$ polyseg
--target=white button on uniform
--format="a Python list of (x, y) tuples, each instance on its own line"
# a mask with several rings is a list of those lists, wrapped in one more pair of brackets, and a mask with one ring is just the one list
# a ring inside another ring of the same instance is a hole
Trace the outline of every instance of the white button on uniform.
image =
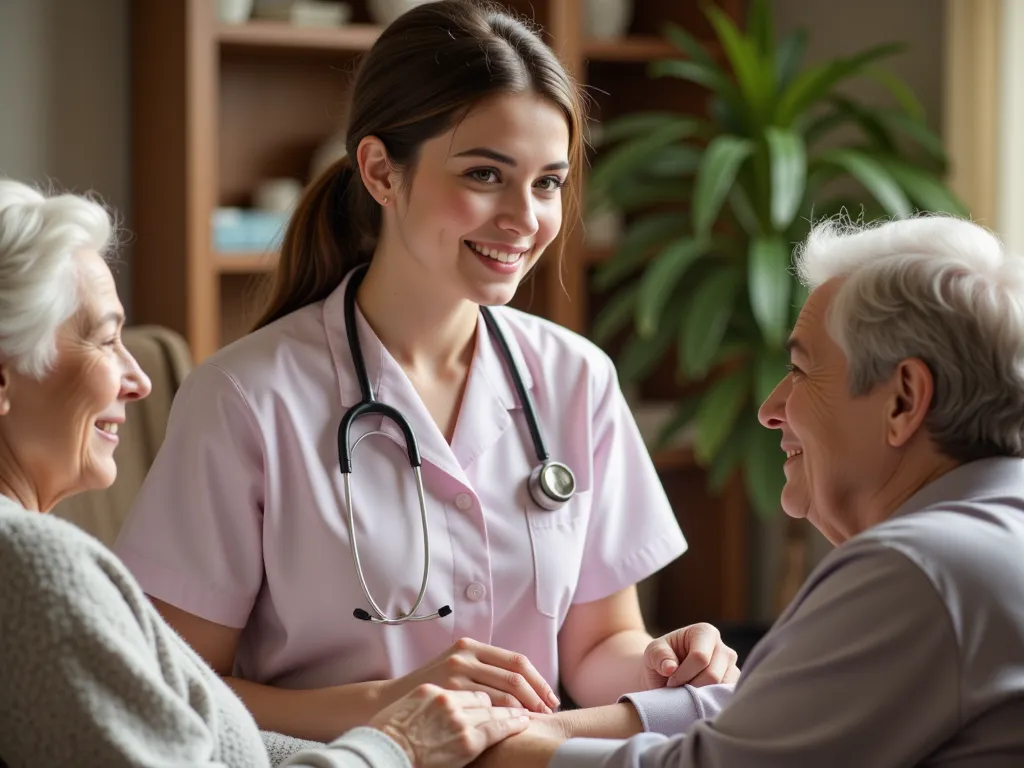
[(455, 498), (455, 503), (458, 509), (465, 511), (471, 508), (473, 504), (473, 501), (470, 495), (466, 493), (459, 493)]
[(475, 602), (483, 599), (486, 595), (486, 589), (483, 584), (476, 582), (469, 584), (466, 590), (466, 597), (470, 600)]

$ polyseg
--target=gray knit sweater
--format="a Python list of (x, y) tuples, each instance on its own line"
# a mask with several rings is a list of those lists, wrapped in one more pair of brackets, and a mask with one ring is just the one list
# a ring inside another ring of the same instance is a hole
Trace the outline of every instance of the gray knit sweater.
[[(253, 719), (237, 696), (164, 622), (118, 559), (101, 543), (70, 523), (27, 510), (0, 494), (0, 765), (19, 766), (210, 766), (264, 768), (270, 765), (266, 746)], [(291, 755), (280, 765), (316, 768), (412, 768), (407, 758), (395, 743), (377, 730), (358, 727), (329, 745), (310, 746)]]

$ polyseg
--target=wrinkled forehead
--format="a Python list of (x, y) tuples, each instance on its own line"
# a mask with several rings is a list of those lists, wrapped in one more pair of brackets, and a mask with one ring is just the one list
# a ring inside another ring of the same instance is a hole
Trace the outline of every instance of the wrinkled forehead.
[(837, 354), (842, 357), (841, 351), (830, 335), (828, 327), (830, 310), (842, 284), (841, 279), (836, 278), (825, 283), (812, 291), (806, 300), (800, 312), (789, 341), (789, 347), (791, 352), (815, 359), (825, 360)]
[(84, 335), (90, 334), (103, 324), (123, 321), (124, 310), (118, 295), (115, 281), (107, 263), (96, 251), (85, 250), (77, 254), (75, 261), (75, 279), (78, 303), (73, 325), (76, 330)]

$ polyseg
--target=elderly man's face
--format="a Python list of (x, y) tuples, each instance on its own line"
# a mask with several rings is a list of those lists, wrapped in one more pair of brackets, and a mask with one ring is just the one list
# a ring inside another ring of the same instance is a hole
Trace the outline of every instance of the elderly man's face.
[(39, 382), (11, 370), (5, 392), (7, 412), (0, 425), (23, 473), (39, 495), (38, 502), (44, 510), (61, 498), (74, 492), (110, 486), (116, 476), (114, 450), (118, 443), (117, 426), (124, 421), (126, 401), (147, 396), (151, 388), (149, 380), (120, 341), (124, 314), (110, 270), (96, 251), (82, 251), (77, 261), (80, 297), (79, 310), (57, 331), (57, 365)]
[(857, 399), (849, 395), (846, 357), (826, 330), (826, 315), (829, 305), (839, 286), (838, 281), (830, 281), (810, 294), (799, 317), (790, 340), (791, 371), (761, 407), (758, 417), (764, 426), (781, 431), (781, 448), (788, 454), (784, 469), (787, 481), (782, 494), (782, 505), (786, 513), (795, 517), (806, 517), (832, 542), (838, 544), (859, 530), (857, 509), (878, 486), (891, 454), (887, 449), (885, 416), (888, 393), (884, 387)]

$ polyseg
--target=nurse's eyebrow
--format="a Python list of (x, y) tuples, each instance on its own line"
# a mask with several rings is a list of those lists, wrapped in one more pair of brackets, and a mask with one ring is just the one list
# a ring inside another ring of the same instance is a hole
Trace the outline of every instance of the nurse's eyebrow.
[[(489, 159), (509, 166), (514, 168), (518, 165), (515, 159), (498, 151), (484, 147), (476, 147), (456, 154), (455, 157), (480, 157)], [(542, 170), (548, 171), (569, 169), (569, 164), (566, 160), (553, 163), (544, 166)]]

